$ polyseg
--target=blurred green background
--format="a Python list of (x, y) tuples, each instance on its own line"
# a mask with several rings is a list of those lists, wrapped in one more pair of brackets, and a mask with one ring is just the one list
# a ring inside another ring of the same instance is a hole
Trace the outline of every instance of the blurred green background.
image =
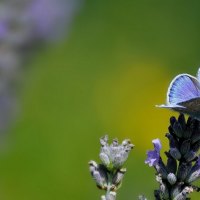
[[(160, 138), (163, 144), (162, 153), (167, 149), (167, 140), (164, 136), (167, 131), (169, 117), (177, 114), (170, 111), (155, 108), (156, 104), (165, 103), (167, 86), (175, 75), (185, 72), (195, 75), (200, 63), (200, 22), (199, 1), (149, 1), (129, 0), (123, 1), (87, 0), (72, 26), (69, 37), (57, 43), (40, 50), (27, 68), (20, 93), (21, 112), (9, 133), (0, 156), (0, 199), (7, 200), (79, 200), (99, 199), (102, 192), (97, 190), (88, 170), (88, 161), (92, 159), (99, 161), (98, 155), (99, 151), (99, 138), (108, 132), (111, 139), (116, 137), (120, 139), (130, 138), (135, 145), (126, 164), (128, 170), (121, 189), (118, 193), (118, 199), (125, 200), (137, 199), (138, 194), (145, 194), (149, 199), (153, 199), (153, 190), (158, 187), (154, 175), (154, 170), (144, 164), (147, 149), (152, 149), (151, 139)], [(198, 195), (192, 195), (193, 199), (199, 199)]]

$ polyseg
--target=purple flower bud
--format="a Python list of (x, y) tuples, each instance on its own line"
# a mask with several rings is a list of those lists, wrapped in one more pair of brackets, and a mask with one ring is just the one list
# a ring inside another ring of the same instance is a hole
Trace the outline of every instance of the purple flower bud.
[(188, 140), (186, 140), (181, 144), (180, 151), (181, 154), (184, 155), (187, 153), (188, 153), (188, 152), (190, 149), (190, 142), (191, 142), (189, 138)]
[(193, 144), (199, 140), (200, 140), (200, 137), (199, 130), (196, 130), (193, 134), (191, 140), (192, 138), (192, 144)]
[(114, 176), (112, 182), (112, 183), (116, 189), (119, 185), (120, 185), (123, 179), (126, 172), (126, 170), (127, 169), (123, 168), (119, 170), (118, 170)]
[(160, 158), (160, 156), (161, 144), (159, 139), (156, 139), (152, 140), (152, 142), (154, 146), (154, 150), (151, 150), (147, 152), (147, 159), (145, 160), (145, 164), (147, 164), (151, 167), (156, 165), (158, 162)]
[(170, 124), (172, 124), (170, 128), (169, 132), (172, 132), (173, 131), (176, 136), (180, 138), (182, 138), (183, 134), (183, 131), (181, 126), (179, 122), (178, 121), (174, 121), (173, 125), (172, 123)]
[(165, 152), (165, 153), (167, 156), (168, 157), (167, 162), (167, 167), (166, 165), (167, 170), (169, 173), (173, 173), (176, 174), (177, 168), (177, 164), (176, 159), (173, 158), (169, 152)]
[(170, 148), (170, 151), (169, 151), (171, 155), (174, 159), (179, 160), (181, 159), (181, 155), (180, 151), (176, 148)]
[(195, 181), (200, 178), (200, 156), (194, 165), (191, 169), (186, 179), (187, 184), (188, 183), (191, 183)]
[(167, 177), (168, 182), (172, 185), (174, 185), (176, 183), (177, 179), (176, 175), (172, 173), (169, 173)]
[(193, 160), (197, 157), (195, 152), (193, 151), (188, 151), (188, 153), (184, 155), (185, 160), (188, 162), (192, 161)]
[(177, 179), (180, 181), (184, 181), (188, 175), (188, 174), (191, 169), (191, 163), (181, 163), (178, 168), (177, 175)]
[(191, 183), (199, 179), (200, 177), (200, 169), (198, 169), (192, 173), (187, 177), (186, 181), (187, 183)]
[(100, 155), (99, 155), (102, 162), (105, 166), (109, 166), (110, 165), (110, 161), (108, 155), (104, 153), (100, 153)]
[(176, 137), (172, 137), (174, 136), (172, 135), (168, 133), (169, 134), (166, 134), (167, 139), (168, 137), (170, 148), (174, 148), (178, 147), (178, 141), (174, 138)]
[(168, 173), (166, 167), (161, 158), (160, 158), (158, 162), (155, 166), (155, 168), (158, 174), (160, 174), (163, 179), (167, 179)]
[(99, 165), (94, 161), (90, 161), (89, 164), (89, 169), (92, 176), (96, 183), (97, 187), (99, 187), (99, 188), (104, 190), (105, 189), (107, 188), (108, 177), (107, 176), (107, 172), (103, 165)]
[(200, 147), (200, 140), (199, 140), (193, 144), (191, 148), (192, 151), (197, 152), (199, 151)]

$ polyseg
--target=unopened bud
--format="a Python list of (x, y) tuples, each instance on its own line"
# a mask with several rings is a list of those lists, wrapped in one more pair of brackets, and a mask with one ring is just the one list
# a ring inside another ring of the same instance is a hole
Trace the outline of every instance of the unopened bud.
[(175, 160), (167, 151), (166, 154), (168, 156), (167, 165), (166, 167), (168, 172), (176, 174), (177, 166), (176, 158)]
[(112, 184), (116, 187), (120, 185), (123, 179), (125, 172), (126, 174), (126, 170), (127, 169), (123, 168), (119, 170), (118, 170), (114, 176), (112, 182)]
[(100, 153), (100, 155), (99, 155), (102, 162), (105, 166), (109, 166), (110, 165), (110, 161), (108, 155), (104, 153)]
[(173, 158), (177, 160), (180, 160), (181, 156), (181, 154), (177, 148), (170, 148), (170, 153)]
[(188, 162), (189, 162), (195, 159), (196, 157), (196, 153), (193, 151), (188, 151), (184, 156), (185, 160)]
[(186, 129), (186, 122), (185, 118), (183, 114), (180, 114), (178, 118), (178, 121), (184, 131), (185, 127)]
[(182, 144), (180, 148), (180, 151), (182, 155), (185, 155), (190, 149), (190, 140), (185, 140)]
[(190, 174), (188, 176), (186, 180), (187, 183), (191, 183), (199, 179), (200, 177), (200, 169), (197, 169), (197, 170)]
[(179, 167), (178, 169), (177, 176), (178, 180), (183, 181), (185, 180), (188, 175), (188, 174), (191, 169), (191, 165), (190, 165), (186, 163), (182, 163)]
[(181, 126), (179, 122), (175, 121), (172, 127), (173, 130), (176, 136), (178, 136), (180, 139), (183, 135), (183, 131)]
[(90, 161), (89, 164), (89, 169), (92, 176), (95, 181), (95, 182), (98, 188), (99, 187), (101, 189), (106, 189), (107, 187), (107, 180), (108, 182), (107, 173), (107, 169), (102, 165), (97, 165), (96, 162), (92, 161)]
[(192, 149), (194, 152), (198, 152), (200, 148), (200, 140), (197, 141), (197, 142), (192, 145)]
[(168, 182), (172, 185), (174, 185), (176, 183), (177, 179), (175, 175), (176, 174), (170, 173), (169, 173), (167, 177)]
[(191, 139), (192, 143), (193, 144), (199, 140), (200, 140), (200, 135), (198, 130), (196, 130), (193, 134)]
[(166, 168), (162, 160), (160, 159), (157, 165), (155, 165), (155, 167), (157, 171), (162, 177), (162, 178), (167, 179), (168, 173)]

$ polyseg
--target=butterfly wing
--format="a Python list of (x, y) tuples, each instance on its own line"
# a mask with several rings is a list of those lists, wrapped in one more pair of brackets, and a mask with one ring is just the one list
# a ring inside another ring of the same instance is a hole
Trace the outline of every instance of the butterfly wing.
[[(180, 105), (181, 105), (181, 103), (189, 101), (192, 99), (196, 99), (196, 98), (200, 97), (200, 84), (198, 80), (194, 77), (190, 75), (186, 74), (180, 74), (173, 79), (168, 89), (167, 98), (167, 105), (171, 106)], [(185, 107), (184, 104), (183, 106)]]
[[(164, 108), (173, 109), (172, 110), (187, 114), (188, 114), (199, 120), (200, 120), (200, 84), (198, 80), (194, 77), (190, 75), (186, 74), (180, 74), (173, 79), (168, 89), (167, 98), (167, 105), (161, 105), (158, 107)], [(200, 77), (200, 73), (199, 71), (199, 75)]]
[(178, 105), (162, 105), (158, 106), (158, 107), (171, 109), (180, 113), (182, 113), (187, 114), (198, 120), (200, 120), (200, 97), (197, 98), (193, 99), (192, 99), (188, 101), (183, 102)]
[(165, 108), (177, 111), (181, 113), (186, 113), (186, 109), (188, 109), (184, 106), (180, 105), (167, 105), (161, 104), (163, 105), (156, 105), (156, 107), (163, 108)]
[(200, 69), (199, 67), (197, 74), (197, 79), (200, 83)]

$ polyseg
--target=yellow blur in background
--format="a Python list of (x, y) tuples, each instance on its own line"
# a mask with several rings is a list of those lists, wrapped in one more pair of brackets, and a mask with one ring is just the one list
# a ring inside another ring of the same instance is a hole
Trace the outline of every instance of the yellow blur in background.
[[(126, 164), (127, 170), (122, 187), (118, 193), (118, 199), (128, 200), (137, 199), (138, 194), (143, 194), (149, 199), (153, 199), (153, 192), (158, 186), (155, 180), (154, 169), (144, 164), (147, 149), (152, 149), (151, 139), (160, 138), (163, 145), (162, 152), (168, 149), (166, 135), (169, 122), (169, 116), (177, 114), (167, 110), (155, 108), (155, 105), (165, 103), (167, 88), (173, 77), (180, 73), (187, 73), (195, 75), (200, 63), (200, 49), (199, 2), (177, 1), (122, 1), (86, 0), (71, 25), (71, 29), (67, 37), (56, 43), (51, 44), (39, 50), (29, 63), (23, 75), (23, 80), (20, 86), (19, 98), (20, 112), (12, 126), (3, 138), (0, 159), (0, 198), (4, 200), (72, 200), (99, 199), (102, 192), (98, 190), (90, 176), (88, 168), (88, 161), (92, 159), (99, 161), (98, 155), (100, 146), (99, 138), (107, 133), (111, 139), (116, 137), (120, 140), (130, 138), (135, 147), (131, 153)], [(198, 199), (198, 195), (194, 194), (193, 199)]]

